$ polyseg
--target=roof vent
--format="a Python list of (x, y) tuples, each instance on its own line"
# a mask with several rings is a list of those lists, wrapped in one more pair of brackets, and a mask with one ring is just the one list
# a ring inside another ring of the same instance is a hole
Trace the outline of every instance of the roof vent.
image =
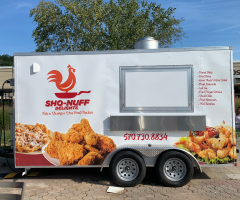
[(135, 43), (134, 48), (137, 49), (158, 49), (158, 40), (155, 40), (153, 37), (147, 36), (145, 37), (144, 37), (138, 40), (139, 41)]

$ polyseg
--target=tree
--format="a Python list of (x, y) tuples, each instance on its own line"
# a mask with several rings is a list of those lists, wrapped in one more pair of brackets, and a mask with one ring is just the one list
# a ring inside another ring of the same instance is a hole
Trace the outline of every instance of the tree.
[(8, 55), (6, 54), (2, 54), (4, 55), (0, 55), (0, 66), (13, 66), (13, 56)]
[(171, 7), (165, 9), (155, 3), (149, 3), (143, 0), (111, 0), (107, 1), (101, 0), (56, 0), (53, 2), (41, 0), (36, 8), (30, 10), (30, 17), (33, 17), (33, 21), (36, 22), (37, 26), (32, 35), (36, 43), (37, 47), (36, 51), (74, 51), (97, 50), (111, 50), (134, 49), (134, 43), (144, 36), (151, 36), (159, 40), (159, 47), (168, 47), (185, 37), (185, 33), (179, 25), (184, 19), (176, 19), (173, 15), (176, 9)]

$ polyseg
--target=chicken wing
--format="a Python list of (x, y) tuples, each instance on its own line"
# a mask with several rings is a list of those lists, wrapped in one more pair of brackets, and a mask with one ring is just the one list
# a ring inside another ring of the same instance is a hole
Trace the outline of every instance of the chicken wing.
[(64, 141), (65, 140), (69, 142), (75, 143), (79, 143), (83, 141), (84, 139), (83, 134), (82, 134), (78, 132), (74, 129), (70, 128), (67, 133), (64, 137)]
[(57, 158), (58, 160), (58, 150), (56, 144), (58, 141), (54, 139), (52, 140), (51, 141), (44, 150), (46, 150), (44, 151), (50, 155), (48, 156), (54, 157), (52, 158)]
[(116, 145), (112, 139), (107, 136), (102, 135), (98, 135), (98, 137), (97, 144), (93, 147), (95, 147), (103, 153), (103, 154), (112, 152), (112, 151), (116, 149)]
[(80, 123), (73, 124), (71, 128), (84, 135), (84, 136), (88, 133), (93, 131), (88, 120), (84, 118), (83, 118)]
[(57, 131), (55, 131), (54, 134), (53, 139), (56, 141), (63, 141), (64, 139), (65, 134), (61, 133)]
[(102, 152), (95, 148), (89, 145), (85, 145), (85, 149), (86, 149), (90, 152), (95, 152), (99, 154), (102, 154)]
[(102, 162), (104, 158), (99, 154), (95, 152), (90, 152), (84, 156), (78, 163), (78, 165), (89, 165), (98, 164), (102, 164), (99, 162)]
[(98, 134), (93, 131), (92, 131), (88, 133), (87, 133), (84, 138), (85, 138), (86, 144), (89, 145), (96, 145), (97, 144)]
[(56, 144), (58, 151), (58, 158), (60, 162), (60, 165), (68, 165), (72, 164), (82, 158), (86, 154), (86, 150), (85, 150), (83, 145), (75, 144), (77, 143), (72, 143), (65, 141), (58, 141)]

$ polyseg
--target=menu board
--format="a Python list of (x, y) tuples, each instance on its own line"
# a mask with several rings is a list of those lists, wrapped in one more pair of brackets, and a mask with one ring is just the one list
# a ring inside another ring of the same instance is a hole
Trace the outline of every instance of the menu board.
[(199, 71), (197, 72), (198, 96), (198, 105), (203, 106), (210, 106), (208, 105), (214, 106), (218, 104), (218, 100), (220, 97), (224, 95), (224, 93), (219, 86), (223, 84), (227, 84), (227, 78), (223, 77), (224, 78), (220, 78), (212, 71)]

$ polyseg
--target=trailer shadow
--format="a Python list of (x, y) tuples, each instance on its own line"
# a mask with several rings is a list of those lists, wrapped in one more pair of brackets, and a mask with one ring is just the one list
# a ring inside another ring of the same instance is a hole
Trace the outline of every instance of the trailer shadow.
[[(12, 179), (51, 179), (49, 180), (57, 179), (55, 180), (62, 179), (70, 179), (75, 182), (80, 183), (86, 182), (89, 183), (99, 185), (112, 186), (116, 186), (112, 181), (110, 177), (108, 168), (103, 168), (103, 172), (100, 172), (100, 168), (31, 168), (31, 170), (27, 173), (29, 174), (32, 172), (40, 171), (40, 173), (35, 177), (24, 176), (22, 177), (21, 173), (16, 177)], [(158, 180), (156, 176), (155, 168), (153, 167), (148, 167), (147, 170), (145, 178), (141, 184), (144, 185), (159, 185), (160, 187), (160, 183)], [(196, 167), (194, 170), (194, 174), (192, 178), (193, 180), (196, 179), (210, 179), (210, 177), (206, 175), (208, 174), (202, 173)], [(6, 166), (0, 168), (0, 174), (3, 173), (3, 174), (2, 179), (5, 175), (4, 173), (11, 173), (12, 171), (6, 163)], [(9, 163), (11, 166), (11, 168), (18, 172), (22, 172), (25, 170), (23, 169), (17, 168), (17, 170), (14, 166), (14, 161), (13, 159), (9, 159)], [(0, 158), (1, 163), (5, 163), (5, 158)]]
[[(155, 169), (154, 167), (150, 167), (152, 168), (147, 168), (147, 172), (145, 177), (142, 183), (144, 185), (155, 185), (162, 186), (156, 176)], [(192, 179), (192, 180), (197, 179), (209, 179), (211, 178), (204, 173), (205, 172), (201, 173), (201, 171), (199, 169), (195, 168), (194, 169), (194, 173)]]
[(203, 172), (201, 174), (201, 171), (199, 169), (195, 168), (194, 169), (194, 173), (192, 179), (211, 179), (207, 174)]
[[(48, 180), (54, 179), (58, 180), (59, 179), (70, 179), (75, 182), (78, 183), (89, 183), (94, 185), (111, 186), (117, 186), (112, 181), (109, 174), (108, 168), (104, 168), (102, 172), (100, 172), (100, 168), (71, 168), (65, 169), (61, 168), (47, 169), (40, 169), (34, 168), (36, 169), (31, 169), (31, 171), (41, 171), (41, 172), (40, 176), (36, 177), (24, 177), (22, 178), (33, 179), (50, 179)], [(153, 185), (163, 187), (158, 180), (156, 176), (155, 169), (151, 167), (147, 168), (147, 172), (145, 177), (141, 185)], [(193, 178), (191, 179), (210, 179), (205, 173), (201, 173), (197, 168), (195, 168)]]

